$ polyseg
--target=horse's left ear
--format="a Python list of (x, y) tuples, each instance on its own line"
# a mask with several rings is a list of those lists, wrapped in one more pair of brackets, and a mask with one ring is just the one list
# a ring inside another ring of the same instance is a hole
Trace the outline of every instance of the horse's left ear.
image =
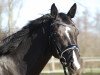
[(54, 3), (53, 3), (51, 7), (51, 16), (55, 18), (56, 18), (58, 14), (58, 10)]
[(67, 16), (70, 16), (68, 17), (73, 18), (75, 15), (77, 7), (76, 3), (74, 3), (73, 6), (72, 6), (67, 14)]

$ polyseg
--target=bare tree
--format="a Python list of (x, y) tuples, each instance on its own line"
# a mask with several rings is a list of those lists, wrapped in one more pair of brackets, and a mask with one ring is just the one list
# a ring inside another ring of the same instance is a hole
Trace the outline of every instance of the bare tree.
[(81, 27), (82, 23), (82, 18), (81, 17), (77, 17), (75, 21), (76, 25), (81, 33), (82, 29), (81, 28), (82, 26)]
[(84, 29), (83, 27), (85, 33), (86, 32), (87, 33), (88, 28), (89, 24), (89, 20), (87, 19), (89, 19), (88, 14), (88, 10), (85, 10), (83, 13), (83, 25)]
[(98, 31), (100, 32), (100, 13), (97, 12), (95, 18), (95, 22), (96, 22), (95, 26)]
[[(23, 0), (8, 0), (8, 24), (9, 30), (9, 34), (12, 34), (14, 31), (14, 26), (19, 16), (20, 10), (21, 9)], [(18, 8), (15, 6), (19, 5), (20, 6), (18, 12), (16, 20), (14, 20), (14, 16), (13, 12), (14, 8)], [(19, 2), (20, 4), (20, 5), (18, 4)], [(20, 2), (21, 2), (22, 3), (20, 3)]]
[(3, 8), (2, 1), (0, 1), (0, 33), (2, 30), (2, 14)]
[[(8, 36), (8, 35), (11, 35), (13, 32), (15, 32), (14, 29), (15, 26), (14, 25), (15, 25), (19, 16), (20, 10), (21, 9), (23, 3), (23, 0), (0, 0), (0, 41), (4, 37)], [(17, 8), (16, 12), (17, 11), (15, 15), (14, 11)], [(8, 27), (8, 28), (5, 28), (4, 30), (1, 28)], [(5, 30), (7, 30), (5, 31)], [(16, 16), (16, 17), (15, 16)]]
[(13, 0), (8, 0), (8, 21), (9, 33), (11, 34), (13, 31)]
[[(88, 15), (90, 13), (86, 10), (81, 17), (78, 17), (76, 21), (76, 25), (77, 23), (79, 28), (80, 26), (81, 30), (81, 31), (79, 35), (78, 40), (80, 42), (78, 42), (80, 46), (81, 55), (84, 56), (97, 56), (100, 52), (100, 45), (99, 47), (100, 40), (99, 42), (100, 37), (96, 35), (98, 35), (99, 34), (94, 34), (97, 36), (93, 36), (95, 35), (91, 32), (95, 32), (96, 31), (92, 29), (95, 29), (96, 28), (96, 30), (97, 28), (100, 32), (100, 13), (96, 14), (96, 16), (94, 20), (91, 24), (91, 21), (89, 19), (92, 17)], [(95, 28), (93, 28), (93, 27), (90, 26), (94, 24), (93, 22), (96, 22), (95, 27)], [(91, 29), (93, 31), (89, 32), (90, 28)]]

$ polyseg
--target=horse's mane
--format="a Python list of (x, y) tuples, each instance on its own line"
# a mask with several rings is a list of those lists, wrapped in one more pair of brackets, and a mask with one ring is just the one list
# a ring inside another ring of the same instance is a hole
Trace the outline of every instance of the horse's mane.
[(0, 55), (8, 54), (9, 53), (14, 50), (18, 47), (25, 37), (31, 37), (29, 36), (30, 34), (31, 33), (35, 30), (43, 25), (43, 23), (45, 23), (51, 19), (51, 16), (49, 14), (45, 14), (47, 15), (44, 15), (41, 17), (35, 20), (30, 21), (29, 23), (20, 30), (17, 32), (7, 37), (1, 41), (0, 46)]

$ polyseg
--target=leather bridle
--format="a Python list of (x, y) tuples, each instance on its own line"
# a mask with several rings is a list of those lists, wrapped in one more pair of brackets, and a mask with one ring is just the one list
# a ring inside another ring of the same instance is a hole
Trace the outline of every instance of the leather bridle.
[(79, 50), (78, 46), (74, 44), (69, 45), (63, 50), (62, 51), (55, 39), (57, 33), (55, 33), (50, 30), (50, 33), (49, 38), (51, 43), (53, 43), (53, 44), (57, 50), (57, 55), (58, 53), (59, 58), (64, 70), (64, 74), (67, 75), (66, 69), (68, 66), (66, 59), (63, 55), (65, 55), (63, 54), (70, 50), (75, 50), (75, 49)]

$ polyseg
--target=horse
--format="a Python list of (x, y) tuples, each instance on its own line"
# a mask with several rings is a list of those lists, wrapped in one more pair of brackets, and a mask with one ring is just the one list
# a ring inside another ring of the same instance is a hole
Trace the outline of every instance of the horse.
[(79, 54), (79, 50), (77, 42), (77, 37), (79, 33), (79, 32), (74, 23), (72, 20), (72, 19), (75, 15), (76, 11), (76, 3), (71, 7), (67, 14), (63, 13), (59, 13), (57, 8), (54, 3), (51, 6), (50, 14), (46, 14), (36, 19), (31, 21), (19, 31), (7, 37), (1, 41), (0, 46), (0, 75), (39, 75), (51, 57), (52, 56), (53, 56), (59, 59), (64, 68), (64, 70), (66, 66), (68, 69), (69, 74), (72, 75), (76, 73), (79, 69), (80, 68), (79, 59), (80, 58)]

